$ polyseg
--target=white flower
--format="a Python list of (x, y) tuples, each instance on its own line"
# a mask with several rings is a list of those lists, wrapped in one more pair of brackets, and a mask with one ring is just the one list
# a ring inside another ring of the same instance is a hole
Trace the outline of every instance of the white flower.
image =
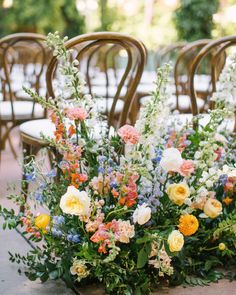
[(163, 153), (163, 154), (162, 158), (160, 162), (160, 166), (167, 172), (172, 171), (178, 171), (183, 162), (183, 160), (181, 154), (179, 150), (175, 148), (167, 148)]
[(61, 197), (60, 203), (60, 207), (64, 213), (74, 215), (81, 216), (85, 216), (89, 215), (90, 211), (90, 206), (91, 200), (88, 196), (86, 191), (80, 191), (73, 186), (69, 186), (66, 193)]
[(167, 243), (168, 241), (169, 248), (171, 252), (177, 252), (181, 250), (184, 244), (184, 238), (182, 234), (181, 234), (179, 230), (176, 230), (172, 231), (168, 237)]
[(142, 225), (149, 221), (151, 217), (151, 208), (147, 207), (147, 204), (143, 203), (142, 205), (138, 205), (138, 207), (136, 209), (133, 214), (133, 219), (134, 223), (139, 223), (137, 224)]
[(215, 140), (219, 142), (223, 142), (221, 143), (227, 142), (227, 139), (222, 135), (218, 133), (216, 133), (215, 136)]
[(194, 157), (197, 161), (198, 158), (199, 160), (201, 156), (201, 152), (200, 151), (196, 151)]
[(213, 182), (211, 180), (207, 180), (205, 184), (206, 184), (207, 188), (211, 188), (213, 186)]

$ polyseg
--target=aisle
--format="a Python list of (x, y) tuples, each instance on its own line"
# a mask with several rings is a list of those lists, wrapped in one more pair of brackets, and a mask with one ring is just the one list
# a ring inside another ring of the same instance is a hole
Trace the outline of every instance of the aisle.
[[(8, 259), (9, 258), (8, 251), (14, 252), (17, 251), (23, 254), (29, 249), (29, 245), (14, 231), (3, 231), (1, 226), (2, 224), (2, 218), (0, 221), (0, 261), (1, 265), (0, 270), (0, 295), (72, 295), (74, 293), (67, 289), (62, 281), (51, 281), (42, 285), (39, 281), (35, 282), (29, 281), (23, 274), (19, 275), (17, 271), (18, 269), (18, 265), (10, 263)], [(223, 280), (216, 284), (206, 287), (194, 287), (184, 288), (180, 287), (169, 289), (163, 289), (154, 295), (232, 295), (236, 294), (236, 281), (230, 283), (227, 281)], [(5, 197), (7, 186), (7, 182), (13, 182), (17, 183), (21, 176), (20, 168), (16, 161), (13, 158), (8, 150), (3, 152), (0, 170), (0, 204), (11, 208), (11, 204)], [(81, 295), (103, 295), (103, 293), (96, 288), (88, 288), (81, 293)], [(18, 144), (18, 140), (16, 140), (16, 147)]]

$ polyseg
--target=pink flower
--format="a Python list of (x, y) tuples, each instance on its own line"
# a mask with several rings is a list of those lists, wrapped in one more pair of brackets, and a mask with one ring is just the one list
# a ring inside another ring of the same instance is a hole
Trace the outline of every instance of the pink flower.
[(216, 157), (216, 161), (219, 161), (224, 153), (225, 152), (224, 148), (220, 147), (215, 151)]
[(192, 160), (183, 160), (183, 162), (179, 169), (179, 172), (181, 175), (187, 177), (185, 176), (190, 176), (194, 171), (194, 164)]
[(71, 120), (75, 120), (84, 121), (88, 116), (88, 114), (86, 110), (82, 108), (78, 107), (76, 108), (67, 109), (66, 112), (65, 110), (67, 117)]
[(124, 125), (118, 130), (118, 134), (122, 139), (125, 143), (127, 143), (136, 144), (138, 141), (140, 137), (139, 133), (137, 131), (133, 126), (129, 125)]

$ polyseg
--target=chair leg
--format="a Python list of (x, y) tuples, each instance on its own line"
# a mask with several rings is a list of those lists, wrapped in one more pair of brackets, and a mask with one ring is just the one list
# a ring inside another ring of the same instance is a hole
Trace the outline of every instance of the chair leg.
[(17, 157), (17, 154), (15, 150), (10, 136), (8, 138), (10, 148), (13, 155), (16, 161)]

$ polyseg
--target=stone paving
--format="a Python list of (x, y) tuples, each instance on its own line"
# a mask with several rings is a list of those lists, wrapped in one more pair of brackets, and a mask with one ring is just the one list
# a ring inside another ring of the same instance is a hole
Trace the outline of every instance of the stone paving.
[[(8, 230), (4, 231), (0, 228), (0, 295), (71, 295), (75, 293), (67, 289), (62, 281), (52, 281), (42, 284), (38, 281), (34, 282), (29, 281), (23, 274), (19, 275), (18, 270), (19, 266), (15, 264), (10, 263), (8, 259), (9, 258), (8, 251), (13, 252), (17, 252), (24, 254), (29, 248), (29, 246), (17, 232), (13, 230), (11, 231)], [(0, 166), (0, 204), (9, 208), (13, 205), (6, 199), (7, 187), (7, 183), (15, 183), (19, 190), (19, 181), (21, 177), (20, 165), (14, 159), (8, 148), (2, 154), (2, 160)], [(191, 287), (185, 288), (181, 287), (173, 288), (165, 288), (155, 293), (155, 295), (232, 295), (236, 295), (236, 282), (229, 282), (225, 280), (221, 280), (219, 283), (215, 283), (205, 287)], [(105, 293), (97, 287), (87, 288), (80, 291), (82, 295), (102, 295)], [(14, 135), (14, 143), (20, 154), (19, 139), (16, 132)], [(0, 218), (0, 225), (1, 227), (2, 222)]]

